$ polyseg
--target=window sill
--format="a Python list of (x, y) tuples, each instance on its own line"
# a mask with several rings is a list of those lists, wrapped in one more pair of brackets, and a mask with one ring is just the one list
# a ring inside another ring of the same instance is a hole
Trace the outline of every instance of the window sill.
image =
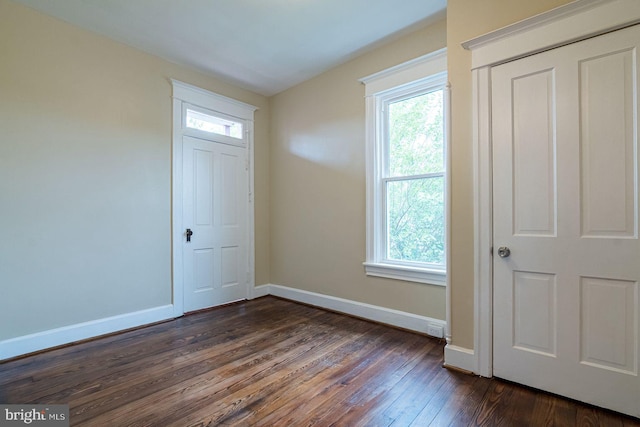
[(365, 269), (366, 275), (422, 283), (440, 286), (446, 286), (446, 273), (442, 271), (430, 269), (391, 264), (368, 262), (363, 263)]

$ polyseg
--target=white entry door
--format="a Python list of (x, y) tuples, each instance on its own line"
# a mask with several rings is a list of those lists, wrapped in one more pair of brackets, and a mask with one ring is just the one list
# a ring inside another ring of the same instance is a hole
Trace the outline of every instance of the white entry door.
[(188, 312), (247, 298), (248, 263), (247, 234), (248, 174), (246, 166), (246, 148), (183, 136), (183, 225), (184, 311)]
[(635, 416), (640, 416), (640, 312), (639, 308), (640, 250), (638, 231), (638, 147), (637, 142), (639, 65), (637, 48), (640, 43), (640, 28), (636, 26), (494, 67), (492, 71), (492, 102), (494, 221), (494, 264), (493, 339), (494, 375), (506, 379)]

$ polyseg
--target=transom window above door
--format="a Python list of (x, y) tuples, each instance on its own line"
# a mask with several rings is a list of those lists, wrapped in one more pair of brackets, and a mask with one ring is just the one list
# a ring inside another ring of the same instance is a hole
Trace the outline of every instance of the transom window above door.
[(185, 134), (195, 137), (233, 145), (238, 145), (242, 146), (246, 145), (246, 127), (244, 119), (235, 117), (227, 114), (190, 104), (184, 103), (182, 114), (182, 128)]
[(208, 114), (188, 108), (186, 110), (186, 127), (203, 131), (232, 137), (238, 139), (242, 139), (242, 133), (243, 127), (242, 123), (219, 117), (211, 114)]

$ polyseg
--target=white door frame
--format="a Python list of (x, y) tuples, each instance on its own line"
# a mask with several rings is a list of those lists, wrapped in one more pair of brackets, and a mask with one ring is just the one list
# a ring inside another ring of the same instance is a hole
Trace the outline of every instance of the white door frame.
[(247, 123), (247, 131), (246, 146), (248, 162), (249, 183), (247, 203), (247, 215), (248, 225), (246, 246), (248, 251), (247, 282), (246, 296), (250, 299), (255, 282), (255, 242), (254, 193), (254, 113), (257, 107), (172, 79), (171, 80), (173, 92), (172, 175), (172, 286), (173, 316), (178, 317), (184, 314), (183, 252), (184, 229), (183, 224), (183, 175), (183, 137), (186, 133), (183, 118), (183, 104), (186, 103), (242, 119)]
[(635, 24), (640, 23), (640, 3), (636, 0), (579, 0), (468, 41), (461, 45), (472, 52), (473, 109), (474, 221), (474, 350), (461, 349), (454, 346), (445, 353), (453, 363), (446, 363), (486, 377), (493, 376), (492, 336), (493, 332), (493, 258), (492, 253), (493, 237), (491, 94), (491, 68), (500, 64)]

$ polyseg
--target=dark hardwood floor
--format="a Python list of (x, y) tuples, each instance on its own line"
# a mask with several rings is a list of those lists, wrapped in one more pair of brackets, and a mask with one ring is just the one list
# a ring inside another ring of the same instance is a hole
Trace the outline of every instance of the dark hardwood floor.
[(78, 426), (404, 426), (482, 425), (500, 426), (640, 426), (640, 421), (502, 381), (481, 378), (442, 368), (444, 343), (439, 340), (272, 297), (266, 297), (191, 315), (172, 321), (55, 350), (0, 364), (0, 403), (62, 403), (70, 405), (71, 425)]

